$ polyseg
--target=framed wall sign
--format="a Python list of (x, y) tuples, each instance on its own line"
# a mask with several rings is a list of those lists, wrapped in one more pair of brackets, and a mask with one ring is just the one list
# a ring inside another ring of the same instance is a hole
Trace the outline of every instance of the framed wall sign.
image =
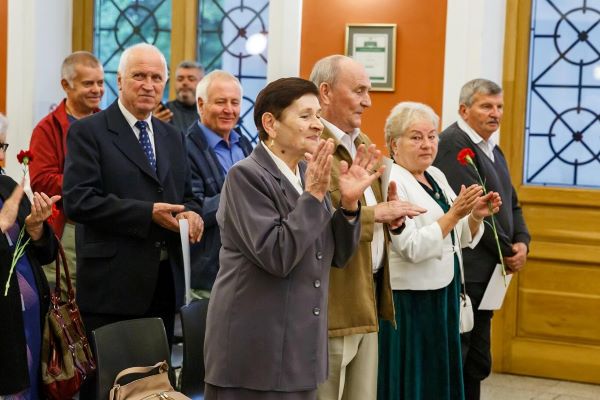
[(345, 50), (345, 54), (350, 57), (363, 64), (371, 80), (372, 88), (373, 91), (393, 91), (395, 87), (396, 28), (396, 24), (346, 24)]

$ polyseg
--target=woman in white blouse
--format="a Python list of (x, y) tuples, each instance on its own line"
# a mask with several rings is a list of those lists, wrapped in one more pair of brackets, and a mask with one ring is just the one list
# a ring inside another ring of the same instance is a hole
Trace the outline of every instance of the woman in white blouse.
[(482, 188), (477, 185), (462, 188), (458, 196), (451, 189), (443, 173), (432, 165), (437, 153), (439, 118), (429, 106), (420, 103), (404, 102), (393, 108), (385, 126), (385, 138), (394, 161), (390, 174), (390, 181), (396, 182), (399, 198), (426, 208), (428, 212), (408, 220), (401, 235), (392, 235), (392, 247), (389, 260), (396, 313), (397, 330), (384, 321), (380, 331), (379, 399), (464, 399), (463, 391), (459, 325), (459, 296), (461, 291), (460, 248), (477, 244), (483, 232), (483, 218), (490, 214), (489, 202), (494, 212), (498, 211), (500, 199), (498, 194), (491, 192), (484, 196)]

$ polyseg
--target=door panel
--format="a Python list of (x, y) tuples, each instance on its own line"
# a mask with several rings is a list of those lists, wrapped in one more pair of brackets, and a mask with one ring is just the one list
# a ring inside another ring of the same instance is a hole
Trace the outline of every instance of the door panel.
[(495, 371), (594, 383), (600, 382), (600, 191), (592, 189), (526, 185), (522, 184), (525, 142), (530, 23), (532, 0), (507, 0), (504, 73), (503, 85), (504, 89), (505, 111), (501, 135), (501, 146), (505, 152), (532, 239), (526, 266), (512, 281), (502, 310), (494, 313), (492, 347)]

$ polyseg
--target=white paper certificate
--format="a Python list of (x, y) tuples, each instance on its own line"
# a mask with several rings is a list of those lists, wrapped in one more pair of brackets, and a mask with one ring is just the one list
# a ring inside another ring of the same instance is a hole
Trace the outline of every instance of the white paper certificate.
[(501, 308), (503, 301), (512, 278), (512, 274), (506, 276), (506, 284), (502, 272), (502, 268), (501, 264), (497, 264), (493, 272), (478, 309), (481, 310), (497, 310)]
[(390, 175), (394, 162), (391, 158), (385, 157), (383, 157), (383, 165), (385, 165), (385, 169), (381, 177), (382, 185), (383, 196), (383, 200), (384, 202), (388, 201), (387, 197), (389, 184), (390, 182)]
[(179, 226), (183, 259), (184, 267), (185, 295), (185, 305), (189, 304), (191, 301), (191, 275), (190, 256), (189, 233), (189, 224), (187, 219), (179, 219)]
[(379, 82), (383, 83), (389, 81), (388, 72), (388, 54), (390, 50), (388, 47), (388, 35), (383, 33), (355, 33), (353, 37), (353, 46), (352, 50), (353, 58), (364, 66), (371, 81), (375, 83)]

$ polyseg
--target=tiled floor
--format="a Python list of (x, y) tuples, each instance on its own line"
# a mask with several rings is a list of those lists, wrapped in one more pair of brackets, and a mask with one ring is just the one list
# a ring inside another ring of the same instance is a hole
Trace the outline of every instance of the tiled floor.
[(529, 377), (504, 374), (492, 374), (489, 378), (484, 381), (482, 387), (482, 400), (600, 400), (600, 385), (594, 385)]

